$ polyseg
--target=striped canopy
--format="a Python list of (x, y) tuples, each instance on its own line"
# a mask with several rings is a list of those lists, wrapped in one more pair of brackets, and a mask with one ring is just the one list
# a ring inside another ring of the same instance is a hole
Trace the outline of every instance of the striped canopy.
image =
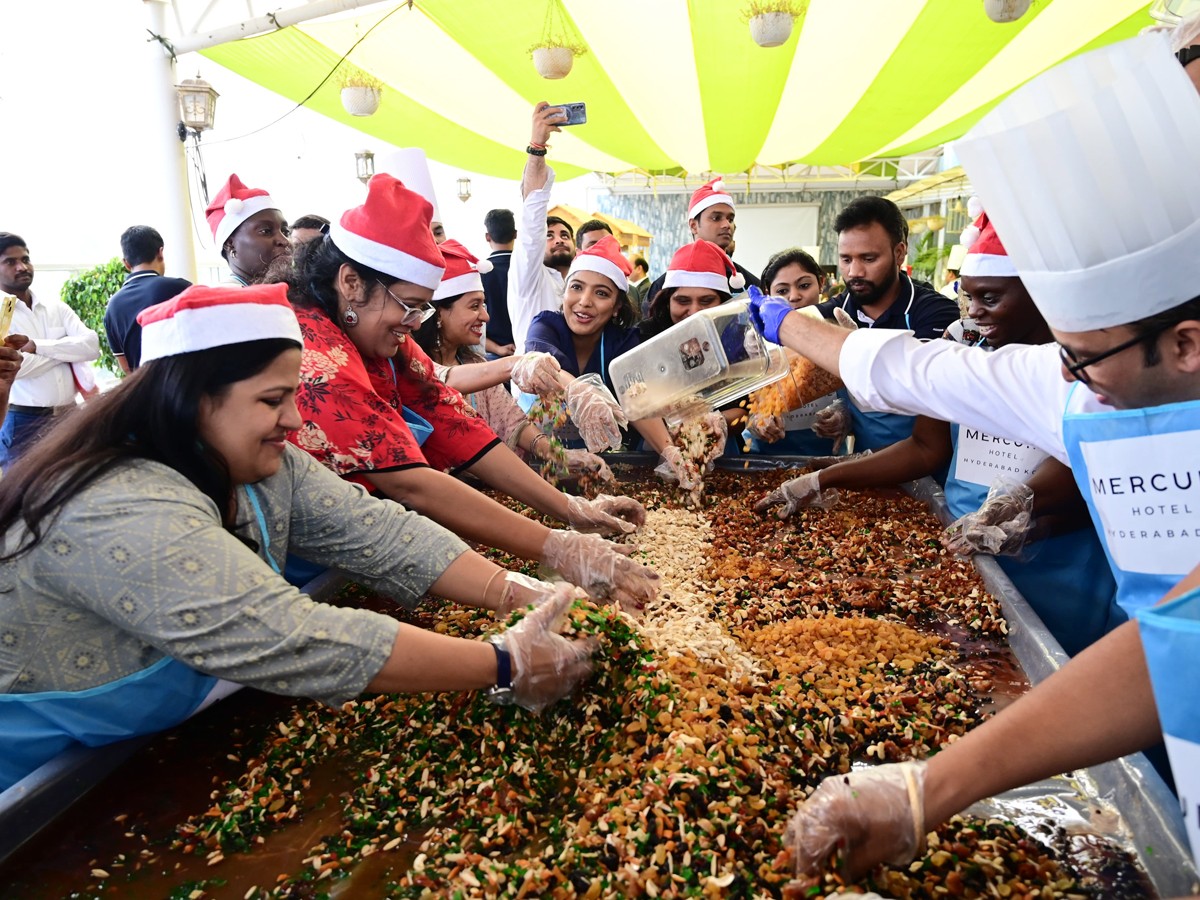
[[(995, 24), (985, 16), (982, 0), (812, 0), (793, 4), (800, 14), (786, 44), (766, 50), (753, 43), (744, 15), (751, 0), (418, 0), (311, 22), (203, 51), (210, 59), (294, 101), (304, 100), (359, 39), (347, 61), (384, 82), (382, 105), (374, 116), (359, 119), (343, 111), (337, 72), (306, 102), (309, 107), (396, 146), (422, 146), (431, 158), (472, 172), (511, 178), (521, 171), (534, 102), (587, 102), (588, 123), (553, 137), (552, 158), (561, 179), (591, 171), (618, 173), (633, 170), (664, 174), (744, 172), (756, 165), (845, 165), (868, 158), (918, 153), (960, 136), (1003, 96), (1036, 74), (1071, 55), (1130, 36), (1151, 23), (1144, 0), (1034, 0), (1028, 13), (1016, 23)], [(546, 28), (548, 2), (556, 3), (555, 14), (585, 50), (566, 79), (547, 81), (536, 73), (529, 54)]]

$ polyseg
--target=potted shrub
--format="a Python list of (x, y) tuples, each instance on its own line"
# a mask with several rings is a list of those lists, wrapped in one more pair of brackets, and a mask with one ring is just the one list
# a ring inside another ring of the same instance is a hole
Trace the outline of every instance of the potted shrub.
[(748, 22), (752, 38), (757, 45), (766, 48), (781, 46), (788, 40), (792, 32), (794, 20), (805, 13), (807, 6), (807, 0), (751, 0), (743, 15)]
[(586, 48), (570, 21), (569, 17), (561, 5), (561, 0), (547, 0), (545, 19), (540, 39), (529, 48), (536, 71), (541, 77), (552, 80), (564, 78), (571, 72), (575, 58), (586, 52)]
[(369, 116), (375, 113), (379, 107), (382, 95), (382, 82), (362, 70), (354, 68), (347, 72), (341, 79), (341, 99), (343, 106), (349, 114), (356, 116)]
[(538, 44), (531, 49), (534, 66), (540, 76), (551, 80), (564, 78), (569, 74), (573, 66), (574, 59), (577, 54), (576, 47), (551, 44)]

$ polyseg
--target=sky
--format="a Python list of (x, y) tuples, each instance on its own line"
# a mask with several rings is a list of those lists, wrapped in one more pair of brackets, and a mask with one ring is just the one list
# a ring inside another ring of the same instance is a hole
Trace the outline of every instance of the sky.
[[(119, 255), (120, 232), (132, 224), (157, 225), (169, 210), (157, 160), (178, 148), (173, 122), (163, 123), (148, 99), (148, 88), (159, 75), (157, 49), (146, 42), (148, 19), (144, 0), (38, 0), (32, 3), (4, 2), (2, 16), (4, 43), (0, 56), (0, 121), (6, 123), (0, 158), (4, 173), (0, 228), (24, 236), (39, 274), (34, 288), (56, 288), (72, 269), (87, 268)], [(176, 80), (201, 76), (219, 92), (215, 128), (202, 136), (201, 151), (211, 196), (233, 171), (249, 186), (267, 189), (289, 220), (310, 212), (334, 218), (363, 200), (366, 190), (355, 177), (354, 152), (365, 148), (381, 155), (393, 147), (303, 108), (257, 134), (242, 137), (288, 113), (294, 105), (196, 54), (186, 54), (177, 61)], [(433, 162), (430, 170), (446, 232), (483, 256), (488, 251), (483, 236), (483, 215), (493, 207), (519, 208), (519, 182), (474, 175)], [(199, 281), (215, 281), (221, 262), (200, 207), (193, 209)], [(555, 185), (555, 201), (593, 210), (602, 187), (590, 176)], [(456, 197), (456, 179), (470, 176), (472, 198), (464, 203)], [(168, 274), (185, 274), (172, 263), (172, 247), (165, 248)], [(196, 173), (189, 172), (194, 207), (198, 206)]]

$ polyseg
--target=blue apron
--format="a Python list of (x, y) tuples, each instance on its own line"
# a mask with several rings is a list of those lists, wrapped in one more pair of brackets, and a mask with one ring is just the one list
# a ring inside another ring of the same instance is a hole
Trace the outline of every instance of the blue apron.
[(1200, 562), (1200, 400), (1140, 409), (1081, 413), (1071, 412), (1079, 385), (1072, 386), (1063, 420), (1063, 437), (1075, 478), (1087, 503), (1118, 585), (1118, 602), (1131, 616), (1156, 603)]
[[(864, 410), (857, 406), (847, 390), (843, 389), (837, 393), (846, 405), (851, 416), (853, 434), (855, 439), (854, 450), (860, 452), (867, 450), (876, 451), (910, 437), (914, 426), (914, 417), (897, 414)], [(915, 298), (915, 288), (910, 281), (910, 299), (905, 311), (905, 327), (911, 331), (910, 311)], [(848, 305), (850, 298), (848, 293), (842, 305), (843, 310), (849, 313)]]
[(1159, 717), (1189, 840), (1195, 861), (1200, 866), (1200, 722), (1200, 627), (1200, 588), (1170, 602), (1143, 610), (1138, 616), (1139, 630)]
[[(147, 668), (102, 685), (78, 691), (57, 691), (0, 695), (0, 791), (7, 788), (73, 745), (100, 746), (137, 735), (161, 731), (188, 719), (220, 683), (220, 679), (202, 673), (173, 658), (165, 656)], [(246, 485), (247, 495), (254, 510), (263, 543), (261, 552), (270, 566), (278, 573), (278, 567), (270, 553), (269, 531), (253, 486)]]
[[(995, 560), (1066, 652), (1073, 656), (1129, 618), (1116, 602), (1116, 585), (1095, 530), (1089, 526), (1067, 534), (1051, 537), (1028, 545), (1020, 557), (995, 556)], [(999, 475), (1024, 482), (1047, 455), (1038, 449), (995, 438), (978, 430), (952, 424), (953, 455), (945, 485), (946, 503), (955, 519), (978, 510), (985, 500), (992, 480)]]

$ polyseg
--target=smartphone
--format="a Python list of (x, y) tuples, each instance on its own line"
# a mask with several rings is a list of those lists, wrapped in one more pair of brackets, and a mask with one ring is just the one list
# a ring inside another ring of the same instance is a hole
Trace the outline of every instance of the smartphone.
[(574, 102), (576, 103), (557, 104), (557, 108), (562, 110), (567, 115), (567, 121), (558, 124), (565, 126), (571, 126), (583, 124), (587, 122), (586, 104), (583, 102)]

